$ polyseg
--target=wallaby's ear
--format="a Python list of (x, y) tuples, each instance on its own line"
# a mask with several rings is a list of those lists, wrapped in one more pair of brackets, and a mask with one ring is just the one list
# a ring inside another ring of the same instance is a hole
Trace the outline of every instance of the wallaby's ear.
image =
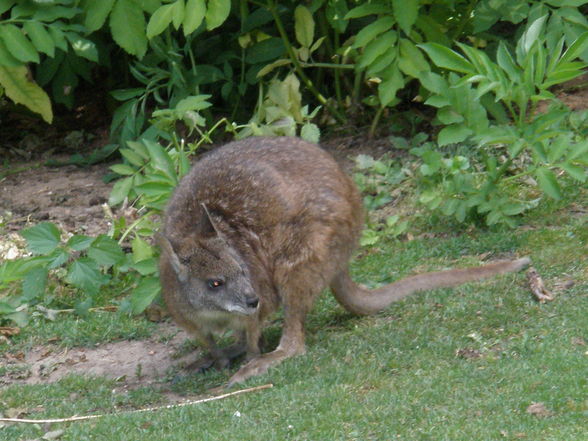
[(215, 225), (205, 204), (201, 203), (202, 210), (197, 229), (199, 234), (204, 237), (220, 236), (219, 232)]
[(185, 265), (181, 263), (170, 242), (162, 233), (156, 232), (154, 236), (156, 243), (160, 247), (162, 256), (166, 256), (178, 278), (182, 282), (187, 281), (188, 275), (188, 271)]

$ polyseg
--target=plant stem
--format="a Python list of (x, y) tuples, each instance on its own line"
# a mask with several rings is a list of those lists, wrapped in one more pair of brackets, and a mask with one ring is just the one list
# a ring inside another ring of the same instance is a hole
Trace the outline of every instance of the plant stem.
[(304, 72), (291, 44), (288, 37), (280, 17), (277, 11), (276, 6), (274, 1), (270, 1), (267, 6), (273, 17), (279, 33), (285, 45), (290, 58), (294, 65), (297, 74), (305, 85), (321, 104), (325, 106), (338, 122), (342, 124), (346, 122), (345, 117), (334, 107), (327, 100), (316, 88), (312, 82)]
[(29, 165), (27, 166), (19, 167), (8, 170), (7, 170), (0, 172), (0, 181), (4, 180), (7, 176), (20, 173), (26, 171), (35, 169), (39, 168), (44, 164), (40, 163)]
[(535, 170), (536, 169), (530, 169), (515, 175), (504, 178), (502, 180), (503, 184), (505, 182), (509, 182), (515, 180), (524, 176), (532, 174)]
[(368, 133), (368, 139), (372, 139), (374, 137), (375, 131), (379, 122), (381, 116), (383, 112), (385, 107), (381, 106), (380, 106), (377, 111), (374, 117)]
[(361, 88), (363, 77), (363, 72), (357, 72), (355, 76), (354, 75), (353, 93), (352, 98), (353, 96), (353, 103), (356, 104), (360, 101), (359, 97), (360, 97)]
[[(338, 104), (340, 108), (343, 106), (343, 102), (341, 89), (341, 85), (340, 72), (337, 70), (334, 71), (335, 83), (335, 91), (337, 99)], [(335, 46), (336, 44), (336, 49), (332, 53), (336, 54), (338, 49), (340, 48), (340, 34), (338, 30), (334, 28), (334, 35), (335, 33), (334, 42)], [(340, 62), (343, 59), (338, 58)], [(342, 64), (338, 64), (338, 66), (342, 66)]]
[(319, 63), (313, 63), (299, 62), (300, 66), (303, 67), (329, 68), (337, 70), (338, 69), (351, 70), (355, 68), (355, 64), (348, 64), (326, 63), (317, 62)]

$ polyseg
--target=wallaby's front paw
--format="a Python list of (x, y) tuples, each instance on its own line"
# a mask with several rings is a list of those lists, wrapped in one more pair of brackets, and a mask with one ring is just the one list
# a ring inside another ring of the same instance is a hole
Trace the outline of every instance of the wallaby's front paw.
[(185, 369), (194, 372), (203, 373), (213, 368), (218, 370), (222, 370), (228, 367), (230, 363), (230, 359), (223, 357), (217, 358), (210, 356), (205, 356), (185, 366)]

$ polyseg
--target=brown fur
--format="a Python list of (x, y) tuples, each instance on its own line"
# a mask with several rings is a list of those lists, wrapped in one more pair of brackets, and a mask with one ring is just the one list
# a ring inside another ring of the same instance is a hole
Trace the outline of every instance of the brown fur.
[[(202, 366), (226, 366), (230, 359), (246, 351), (249, 361), (229, 380), (232, 384), (264, 372), (270, 367), (293, 355), (304, 353), (304, 321), (317, 295), (329, 285), (340, 304), (353, 313), (371, 314), (416, 291), (455, 285), (509, 271), (517, 271), (528, 264), (528, 259), (499, 262), (479, 267), (420, 274), (371, 291), (354, 283), (349, 276), (347, 266), (362, 230), (364, 214), (359, 192), (331, 156), (316, 146), (295, 138), (277, 138), (252, 138), (228, 144), (203, 157), (180, 183), (166, 209), (164, 229), (158, 240), (162, 250), (160, 268), (164, 299), (173, 318), (196, 337), (210, 352), (210, 357), (202, 361)], [(278, 349), (260, 356), (259, 341), (264, 320), (281, 305), (284, 309), (283, 332)], [(231, 328), (237, 333), (237, 344), (222, 350), (215, 345), (213, 333)]]

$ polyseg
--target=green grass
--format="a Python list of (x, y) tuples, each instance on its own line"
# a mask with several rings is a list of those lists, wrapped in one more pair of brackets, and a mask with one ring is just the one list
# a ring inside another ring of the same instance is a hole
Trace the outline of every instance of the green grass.
[[(524, 274), (511, 274), (457, 288), (437, 290), (412, 296), (374, 317), (356, 318), (343, 311), (329, 294), (321, 296), (307, 323), (307, 354), (287, 361), (266, 375), (247, 382), (247, 386), (274, 382), (275, 388), (209, 403), (151, 413), (113, 415), (97, 420), (44, 427), (36, 425), (13, 425), (0, 428), (0, 439), (8, 441), (40, 438), (48, 430), (64, 429), (60, 440), (429, 440), (509, 440), (582, 441), (588, 439), (588, 347), (580, 343), (588, 341), (588, 227), (585, 218), (552, 204), (517, 230), (476, 231), (463, 234), (446, 231), (448, 237), (398, 242), (378, 242), (378, 251), (367, 253), (351, 265), (356, 280), (377, 285), (416, 271), (475, 264), (484, 252), (492, 256), (529, 255), (548, 286), (572, 278), (575, 286), (559, 292), (555, 301), (539, 305), (530, 294)], [(0, 411), (17, 408), (29, 410), (28, 417), (39, 418), (113, 412), (166, 402), (164, 389), (191, 396), (226, 382), (229, 372), (210, 372), (181, 378), (169, 384), (126, 391), (113, 381), (72, 376), (51, 385), (11, 386), (0, 389)], [(58, 335), (63, 346), (90, 345), (100, 341), (146, 337), (155, 327), (143, 319), (129, 319), (110, 313), (100, 313), (83, 320), (70, 316), (61, 316), (61, 321), (52, 323), (40, 320), (13, 341), (11, 349), (3, 345), (0, 350), (22, 350)], [(545, 403), (549, 416), (530, 415), (525, 409), (533, 402)], [(274, 344), (279, 337), (279, 324), (274, 324), (265, 333)], [(585, 191), (574, 200), (581, 206), (588, 206)]]

